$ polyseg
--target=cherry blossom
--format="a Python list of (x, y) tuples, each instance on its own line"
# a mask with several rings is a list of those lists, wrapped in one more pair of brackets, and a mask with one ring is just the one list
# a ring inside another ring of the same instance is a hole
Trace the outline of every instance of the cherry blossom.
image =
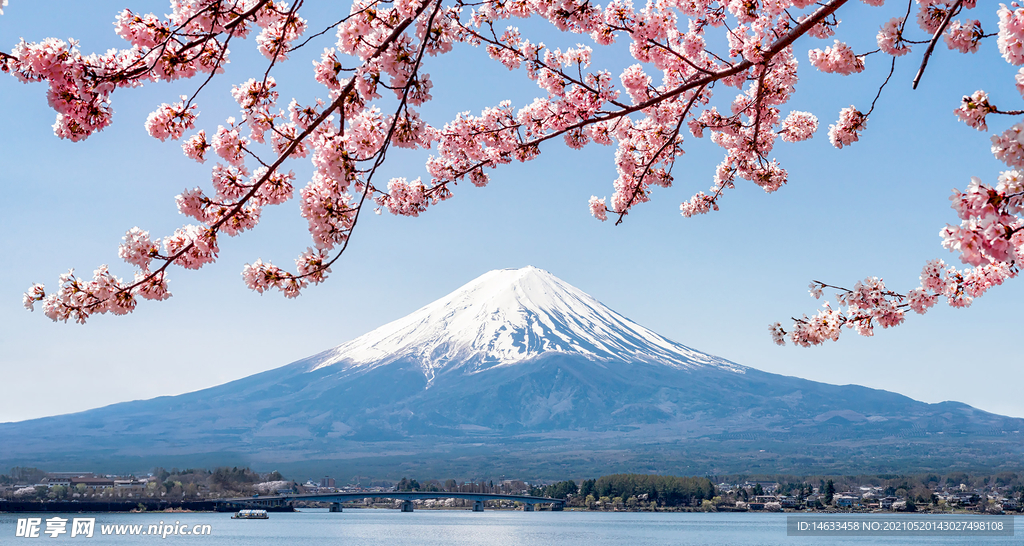
[(1005, 4), (1000, 4), (1000, 8), (997, 12), (999, 18), (997, 43), (1000, 52), (1008, 63), (1015, 65), (1024, 64), (1024, 10), (1014, 3), (1012, 12)]
[(206, 140), (205, 130), (201, 130), (182, 143), (182, 148), (186, 156), (201, 163), (205, 162), (205, 156), (206, 152), (211, 146)]
[(249, 141), (246, 137), (241, 136), (239, 128), (235, 124), (234, 118), (227, 118), (228, 127), (218, 126), (218, 131), (214, 136), (211, 144), (215, 153), (233, 166), (240, 167), (244, 164), (245, 158), (245, 148)]
[(838, 339), (841, 327), (851, 328), (863, 335), (873, 335), (876, 323), (884, 328), (903, 324), (907, 309), (923, 315), (943, 297), (951, 307), (969, 307), (974, 299), (1018, 275), (1020, 261), (1024, 253), (1024, 176), (1020, 170), (1003, 171), (994, 187), (974, 176), (965, 191), (954, 190), (950, 200), (961, 222), (959, 226), (948, 225), (940, 231), (944, 247), (958, 254), (961, 261), (969, 266), (963, 270), (948, 266), (941, 260), (930, 260), (922, 269), (919, 286), (909, 290), (904, 294), (889, 290), (880, 278), (869, 278), (857, 283), (852, 290), (813, 281), (810, 294), (819, 299), (824, 288), (835, 288), (838, 308), (833, 310), (829, 302), (825, 302), (825, 309), (814, 316), (796, 319), (788, 332), (778, 323), (771, 325), (773, 340), (782, 346), (787, 338), (798, 346), (809, 346)]
[(840, 118), (836, 124), (830, 125), (829, 132), (829, 139), (833, 146), (837, 148), (842, 148), (851, 144), (859, 140), (859, 133), (865, 129), (866, 125), (867, 117), (852, 105), (850, 107), (842, 109), (840, 113)]
[(946, 34), (944, 35), (944, 39), (949, 49), (955, 49), (962, 53), (977, 53), (981, 40), (984, 36), (980, 21), (974, 20), (965, 22), (955, 21), (951, 23)]
[(148, 116), (145, 126), (148, 133), (152, 136), (162, 141), (169, 137), (173, 140), (179, 139), (186, 130), (193, 128), (198, 113), (194, 113), (195, 105), (186, 106), (188, 96), (181, 96), (181, 101), (170, 105), (166, 103), (162, 104), (159, 108)]
[[(874, 38), (892, 71), (912, 57), (911, 44), (924, 44), (916, 86), (939, 37), (945, 40), (944, 54), (979, 52), (982, 41), (995, 38), (999, 52), (1010, 65), (1024, 65), (1024, 10), (1017, 3), (994, 7), (999, 32), (985, 36), (978, 19), (957, 18), (977, 2), (918, 1), (915, 29), (908, 8), (864, 0), (874, 9), (857, 11), (846, 0), (698, 1), (607, 2), (603, 5), (579, 1), (353, 0), (326, 24), (307, 21), (305, 2), (258, 0), (173, 0), (165, 17), (126, 9), (112, 16), (122, 48), (86, 54), (73, 39), (22, 40), (0, 56), (0, 69), (23, 83), (42, 83), (55, 114), (54, 134), (75, 141), (88, 138), (114, 121), (114, 92), (160, 82), (192, 79), (194, 91), (162, 104), (142, 123), (149, 134), (162, 141), (180, 139), (183, 155), (200, 163), (212, 158), (208, 177), (185, 181), (174, 205), (191, 223), (169, 233), (152, 235), (138, 227), (128, 230), (117, 253), (135, 271), (123, 279), (103, 265), (88, 280), (66, 272), (52, 291), (37, 283), (24, 295), (27, 308), (39, 303), (50, 319), (83, 322), (94, 314), (131, 312), (140, 300), (166, 300), (172, 266), (195, 270), (215, 261), (227, 238), (255, 229), (267, 208), (295, 200), (311, 235), (290, 271), (258, 258), (242, 268), (243, 283), (259, 293), (273, 289), (290, 298), (325, 280), (349, 244), (364, 208), (411, 217), (423, 215), (462, 192), (491, 183), (495, 171), (512, 162), (539, 161), (550, 147), (609, 146), (608, 198), (590, 197), (587, 208), (597, 220), (620, 222), (659, 195), (687, 184), (679, 209), (683, 217), (716, 212), (731, 191), (753, 186), (768, 193), (781, 192), (791, 178), (776, 149), (814, 138), (821, 113), (792, 110), (801, 61), (823, 73), (865, 77), (865, 58), (877, 52), (855, 50), (857, 28), (880, 28)], [(771, 326), (773, 340), (805, 346), (837, 339), (844, 326), (866, 335), (904, 323), (907, 309), (923, 314), (942, 299), (961, 307), (1017, 274), (1022, 235), (1023, 121), (993, 136), (991, 153), (1009, 167), (992, 186), (975, 179), (951, 199), (960, 223), (940, 229), (941, 242), (965, 264), (964, 270), (931, 261), (921, 273), (921, 285), (900, 293), (871, 276), (847, 290), (815, 281), (810, 289), (815, 298), (834, 288), (838, 297), (785, 331), (779, 322)], [(445, 61), (457, 44), (492, 61), (496, 69), (536, 84), (536, 95), (518, 104), (500, 98), (477, 110), (440, 113), (429, 104), (440, 93), (425, 64)], [(887, 98), (883, 81), (867, 111), (844, 107), (827, 134), (836, 149), (868, 137), (866, 121)], [(708, 186), (691, 188), (681, 159), (694, 140), (706, 138), (722, 150)], [(230, 98), (210, 96), (230, 57), (246, 41), (266, 60), (260, 70), (232, 82)], [(989, 116), (1024, 114), (996, 109), (983, 89), (965, 97), (954, 115), (975, 129), (987, 131)], [(297, 58), (316, 84), (314, 96), (286, 97), (280, 64)], [(197, 128), (199, 94), (204, 102), (220, 98), (240, 111), (239, 117)], [(417, 168), (405, 160), (410, 150), (427, 150), (424, 168), (416, 174), (394, 171)], [(535, 29), (543, 21), (565, 42), (548, 46)], [(876, 18), (867, 25), (840, 26), (839, 13)], [(852, 102), (872, 99), (841, 86), (836, 95)], [(309, 160), (313, 174), (300, 181), (295, 161)], [(1024, 97), (1023, 68), (1012, 83)], [(833, 39), (824, 49), (810, 46), (813, 39)], [(608, 58), (628, 60), (603, 67)]]
[(847, 75), (862, 72), (865, 66), (862, 58), (856, 55), (850, 46), (835, 39), (834, 45), (828, 47), (824, 50), (814, 49), (809, 52), (810, 61), (814, 67), (823, 72)]
[(599, 220), (603, 221), (607, 221), (607, 208), (605, 198), (598, 199), (596, 196), (592, 196), (589, 201), (590, 210), (592, 215)]
[(794, 111), (789, 114), (786, 119), (781, 122), (781, 127), (780, 134), (783, 141), (790, 142), (798, 142), (811, 138), (817, 129), (818, 123), (817, 117), (807, 112)]
[(969, 96), (964, 96), (961, 106), (953, 112), (969, 126), (982, 131), (987, 131), (988, 129), (985, 118), (988, 114), (996, 111), (995, 107), (989, 104), (988, 99), (988, 94), (981, 90), (979, 90)]
[[(290, 43), (301, 37), (307, 26), (305, 20), (297, 16), (294, 9), (289, 9), (287, 2), (265, 2), (257, 14), (255, 23), (263, 29), (256, 39), (260, 53), (269, 59), (286, 59)], [(292, 8), (298, 7), (297, 2)]]
[(881, 27), (876, 37), (879, 48), (886, 53), (897, 57), (905, 55), (910, 52), (910, 47), (903, 38), (903, 28), (906, 21), (902, 18), (892, 18)]
[(133, 227), (124, 237), (124, 242), (119, 248), (118, 254), (125, 262), (138, 267), (142, 270), (147, 270), (153, 258), (159, 257), (160, 246), (159, 241), (151, 241), (149, 232)]
[(992, 144), (991, 149), (992, 153), (998, 160), (1002, 161), (1011, 167), (1024, 168), (1024, 123), (1017, 123), (1002, 133), (991, 137)]

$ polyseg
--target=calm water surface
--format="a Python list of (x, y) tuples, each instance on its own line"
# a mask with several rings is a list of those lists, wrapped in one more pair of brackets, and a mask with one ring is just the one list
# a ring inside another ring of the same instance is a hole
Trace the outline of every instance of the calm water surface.
[[(0, 544), (40, 544), (75, 543), (84, 545), (169, 543), (214, 546), (264, 545), (285, 543), (306, 546), (333, 545), (519, 545), (580, 544), (588, 546), (721, 545), (741, 544), (760, 545), (820, 544), (939, 544), (962, 545), (985, 544), (1021, 544), (1024, 533), (1024, 517), (1015, 517), (1016, 537), (786, 537), (786, 515), (754, 513), (607, 513), (580, 512), (444, 511), (419, 510), (410, 513), (381, 509), (347, 509), (341, 513), (330, 513), (325, 510), (305, 509), (296, 513), (272, 513), (269, 520), (232, 520), (229, 513), (59, 514), (0, 514)], [(209, 524), (213, 530), (210, 536), (102, 536), (102, 525), (131, 525), (172, 524), (176, 521), (188, 526)], [(44, 520), (55, 515), (69, 519), (67, 534), (53, 538), (41, 533), (39, 538), (15, 538), (17, 518), (40, 517)], [(69, 537), (72, 517), (96, 517), (96, 527), (93, 538)]]

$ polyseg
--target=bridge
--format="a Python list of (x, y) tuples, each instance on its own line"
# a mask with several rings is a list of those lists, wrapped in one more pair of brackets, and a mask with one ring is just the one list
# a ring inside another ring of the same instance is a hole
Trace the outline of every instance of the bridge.
[(330, 502), (330, 512), (342, 512), (341, 502), (371, 498), (384, 498), (402, 500), (401, 512), (413, 512), (413, 500), (442, 499), (454, 498), (474, 501), (473, 511), (483, 511), (485, 502), (491, 500), (509, 500), (523, 503), (525, 511), (534, 511), (537, 504), (550, 504), (551, 511), (561, 511), (564, 507), (565, 501), (561, 499), (525, 495), (451, 492), (405, 492), (392, 491), (388, 492), (352, 492), (263, 496), (222, 499), (214, 500), (219, 504), (239, 509), (258, 509), (275, 508), (290, 505), (297, 501)]

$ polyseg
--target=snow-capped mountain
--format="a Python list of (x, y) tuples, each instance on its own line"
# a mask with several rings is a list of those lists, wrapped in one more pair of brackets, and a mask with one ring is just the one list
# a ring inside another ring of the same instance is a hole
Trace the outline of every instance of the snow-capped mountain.
[(551, 353), (580, 356), (592, 361), (657, 363), (680, 368), (711, 366), (742, 372), (745, 368), (667, 339), (611, 310), (592, 297), (543, 270), (528, 265), (523, 268), (490, 271), (442, 298), (402, 318), (387, 324), (329, 351), (313, 369), (339, 365), (347, 368), (384, 365), (402, 358), (413, 358), (421, 364), (428, 381), (449, 368), (460, 368), (475, 371), (524, 362)]
[(0, 467), (87, 468), (94, 471), (148, 470), (154, 467), (240, 465), (314, 475), (441, 478), (446, 477), (516, 476), (560, 479), (616, 472), (652, 472), (669, 474), (914, 472), (982, 467), (1018, 469), (1024, 464), (1024, 420), (990, 414), (955, 402), (925, 404), (898, 394), (851, 385), (837, 386), (763, 372), (715, 357), (667, 339), (605, 307), (595, 299), (545, 271), (528, 267), (490, 272), (417, 311), (341, 345), (288, 365), (194, 393), (123, 403), (70, 415), (0, 425)]

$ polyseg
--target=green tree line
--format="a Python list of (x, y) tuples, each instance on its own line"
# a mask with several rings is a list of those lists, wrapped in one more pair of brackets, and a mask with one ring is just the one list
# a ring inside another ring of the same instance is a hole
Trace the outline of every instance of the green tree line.
[(617, 474), (601, 477), (595, 480), (583, 480), (579, 493), (582, 497), (593, 496), (597, 498), (603, 497), (627, 499), (631, 497), (635, 497), (664, 506), (687, 506), (699, 503), (703, 500), (712, 500), (716, 495), (715, 487), (711, 479), (700, 477), (685, 477), (637, 474)]

